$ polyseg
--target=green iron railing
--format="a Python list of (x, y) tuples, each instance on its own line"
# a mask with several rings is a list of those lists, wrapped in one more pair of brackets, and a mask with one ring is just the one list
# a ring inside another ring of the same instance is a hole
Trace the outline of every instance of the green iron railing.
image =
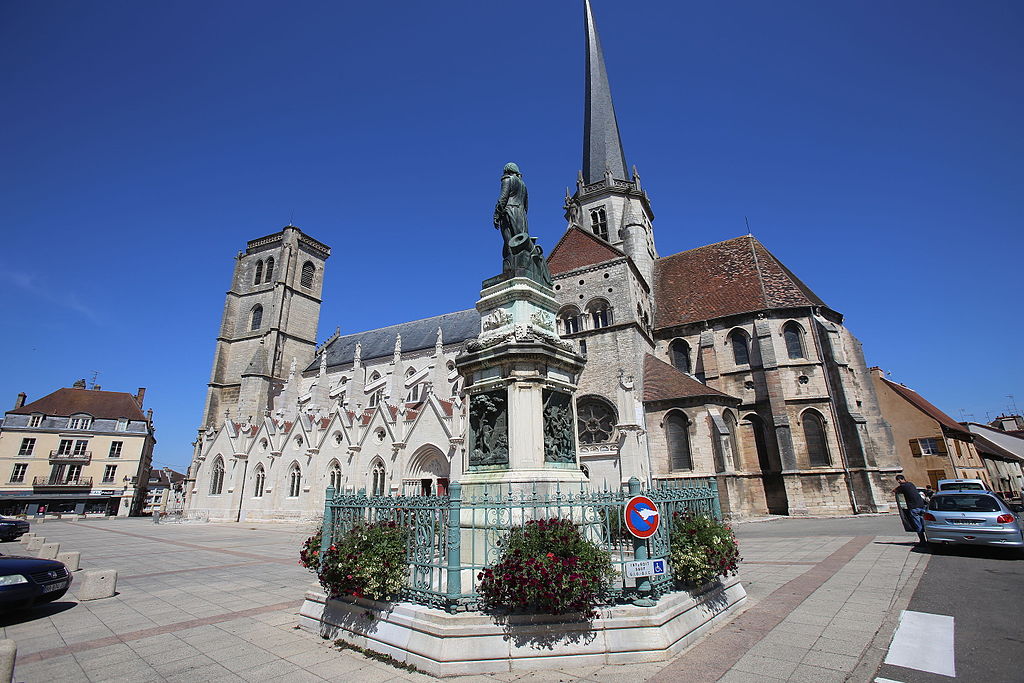
[[(631, 479), (627, 490), (590, 490), (583, 488), (569, 493), (557, 488), (553, 495), (514, 491), (500, 487), (484, 488), (482, 494), (463, 498), (460, 484), (452, 483), (446, 496), (369, 496), (364, 493), (340, 494), (331, 487), (327, 488), (322, 543), (324, 549), (355, 524), (391, 521), (411, 529), (407, 552), (410, 569), (407, 585), (399, 599), (453, 611), (473, 609), (477, 606), (477, 576), (482, 569), (497, 562), (500, 551), (499, 542), (511, 528), (527, 521), (555, 517), (573, 520), (587, 537), (608, 551), (620, 576), (605, 595), (606, 602), (653, 605), (659, 597), (675, 589), (670, 574), (642, 579), (625, 579), (624, 565), (633, 560), (668, 559), (671, 543), (671, 522), (676, 514), (700, 514), (722, 518), (715, 477), (660, 481), (653, 487), (644, 489), (636, 478)], [(629, 498), (644, 494), (658, 506), (662, 521), (655, 535), (643, 541), (631, 536), (625, 526), (623, 511)]]

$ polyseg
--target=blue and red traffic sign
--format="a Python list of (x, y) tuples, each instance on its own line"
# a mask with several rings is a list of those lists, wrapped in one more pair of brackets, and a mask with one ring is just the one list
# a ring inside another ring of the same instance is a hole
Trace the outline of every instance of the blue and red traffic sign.
[(655, 504), (648, 498), (644, 496), (635, 496), (627, 502), (625, 510), (625, 524), (630, 533), (635, 537), (643, 539), (651, 537), (658, 529), (660, 522), (660, 514)]

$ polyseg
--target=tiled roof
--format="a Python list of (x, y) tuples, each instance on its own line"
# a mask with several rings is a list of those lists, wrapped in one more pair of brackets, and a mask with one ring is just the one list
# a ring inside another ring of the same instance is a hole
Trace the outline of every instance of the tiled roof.
[(647, 353), (644, 359), (644, 385), (643, 398), (644, 402), (696, 397), (723, 397), (738, 401), (740, 400), (711, 388), (667, 363)]
[(656, 304), (655, 327), (660, 328), (767, 309), (825, 305), (823, 301), (766, 249), (756, 238), (748, 235), (694, 249), (659, 259), (655, 262), (655, 296)]
[(556, 275), (583, 267), (623, 257), (624, 253), (589, 232), (574, 226), (566, 231), (552, 250), (547, 259), (547, 264), (552, 275)]
[(973, 431), (974, 437), (974, 443), (978, 452), (983, 455), (991, 455), (1014, 462), (1024, 463), (1024, 459), (990, 440), (983, 434)]
[(40, 413), (53, 416), (69, 416), (80, 413), (86, 413), (95, 418), (111, 419), (126, 418), (132, 420), (142, 420), (146, 419), (135, 397), (130, 393), (76, 388), (62, 388), (44, 397), (8, 412), (16, 414), (25, 414)]
[(939, 423), (950, 430), (960, 434), (969, 436), (973, 433), (936, 407), (913, 390), (903, 385), (886, 379), (882, 376), (881, 381), (898, 395)]
[[(468, 309), (415, 321), (407, 322), (339, 337), (330, 342), (322, 353), (327, 353), (327, 362), (329, 367), (353, 362), (356, 344), (361, 344), (361, 357), (362, 361), (392, 356), (397, 335), (402, 337), (401, 347), (403, 352), (411, 352), (435, 347), (438, 327), (442, 329), (442, 340), (445, 345), (461, 342), (478, 336), (480, 332), (480, 319), (477, 309)], [(305, 370), (312, 371), (319, 369), (319, 354)]]

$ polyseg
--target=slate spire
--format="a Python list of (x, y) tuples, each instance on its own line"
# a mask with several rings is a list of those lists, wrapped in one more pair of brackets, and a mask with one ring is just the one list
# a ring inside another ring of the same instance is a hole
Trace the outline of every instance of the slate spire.
[(590, 0), (584, 0), (584, 14), (587, 49), (586, 54), (585, 116), (584, 125), (583, 170), (586, 184), (594, 183), (603, 179), (607, 169), (614, 178), (628, 180), (627, 170), (599, 37), (593, 16)]

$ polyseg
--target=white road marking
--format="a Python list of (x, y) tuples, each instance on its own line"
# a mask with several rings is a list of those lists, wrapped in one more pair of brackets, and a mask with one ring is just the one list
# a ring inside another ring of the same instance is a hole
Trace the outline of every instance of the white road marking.
[(901, 683), (900, 681), (896, 681), (892, 679), (885, 678), (879, 677), (874, 678), (874, 683)]
[(950, 616), (940, 615), (904, 610), (885, 659), (885, 663), (906, 668), (910, 668), (951, 677), (955, 677), (954, 633), (954, 618)]

